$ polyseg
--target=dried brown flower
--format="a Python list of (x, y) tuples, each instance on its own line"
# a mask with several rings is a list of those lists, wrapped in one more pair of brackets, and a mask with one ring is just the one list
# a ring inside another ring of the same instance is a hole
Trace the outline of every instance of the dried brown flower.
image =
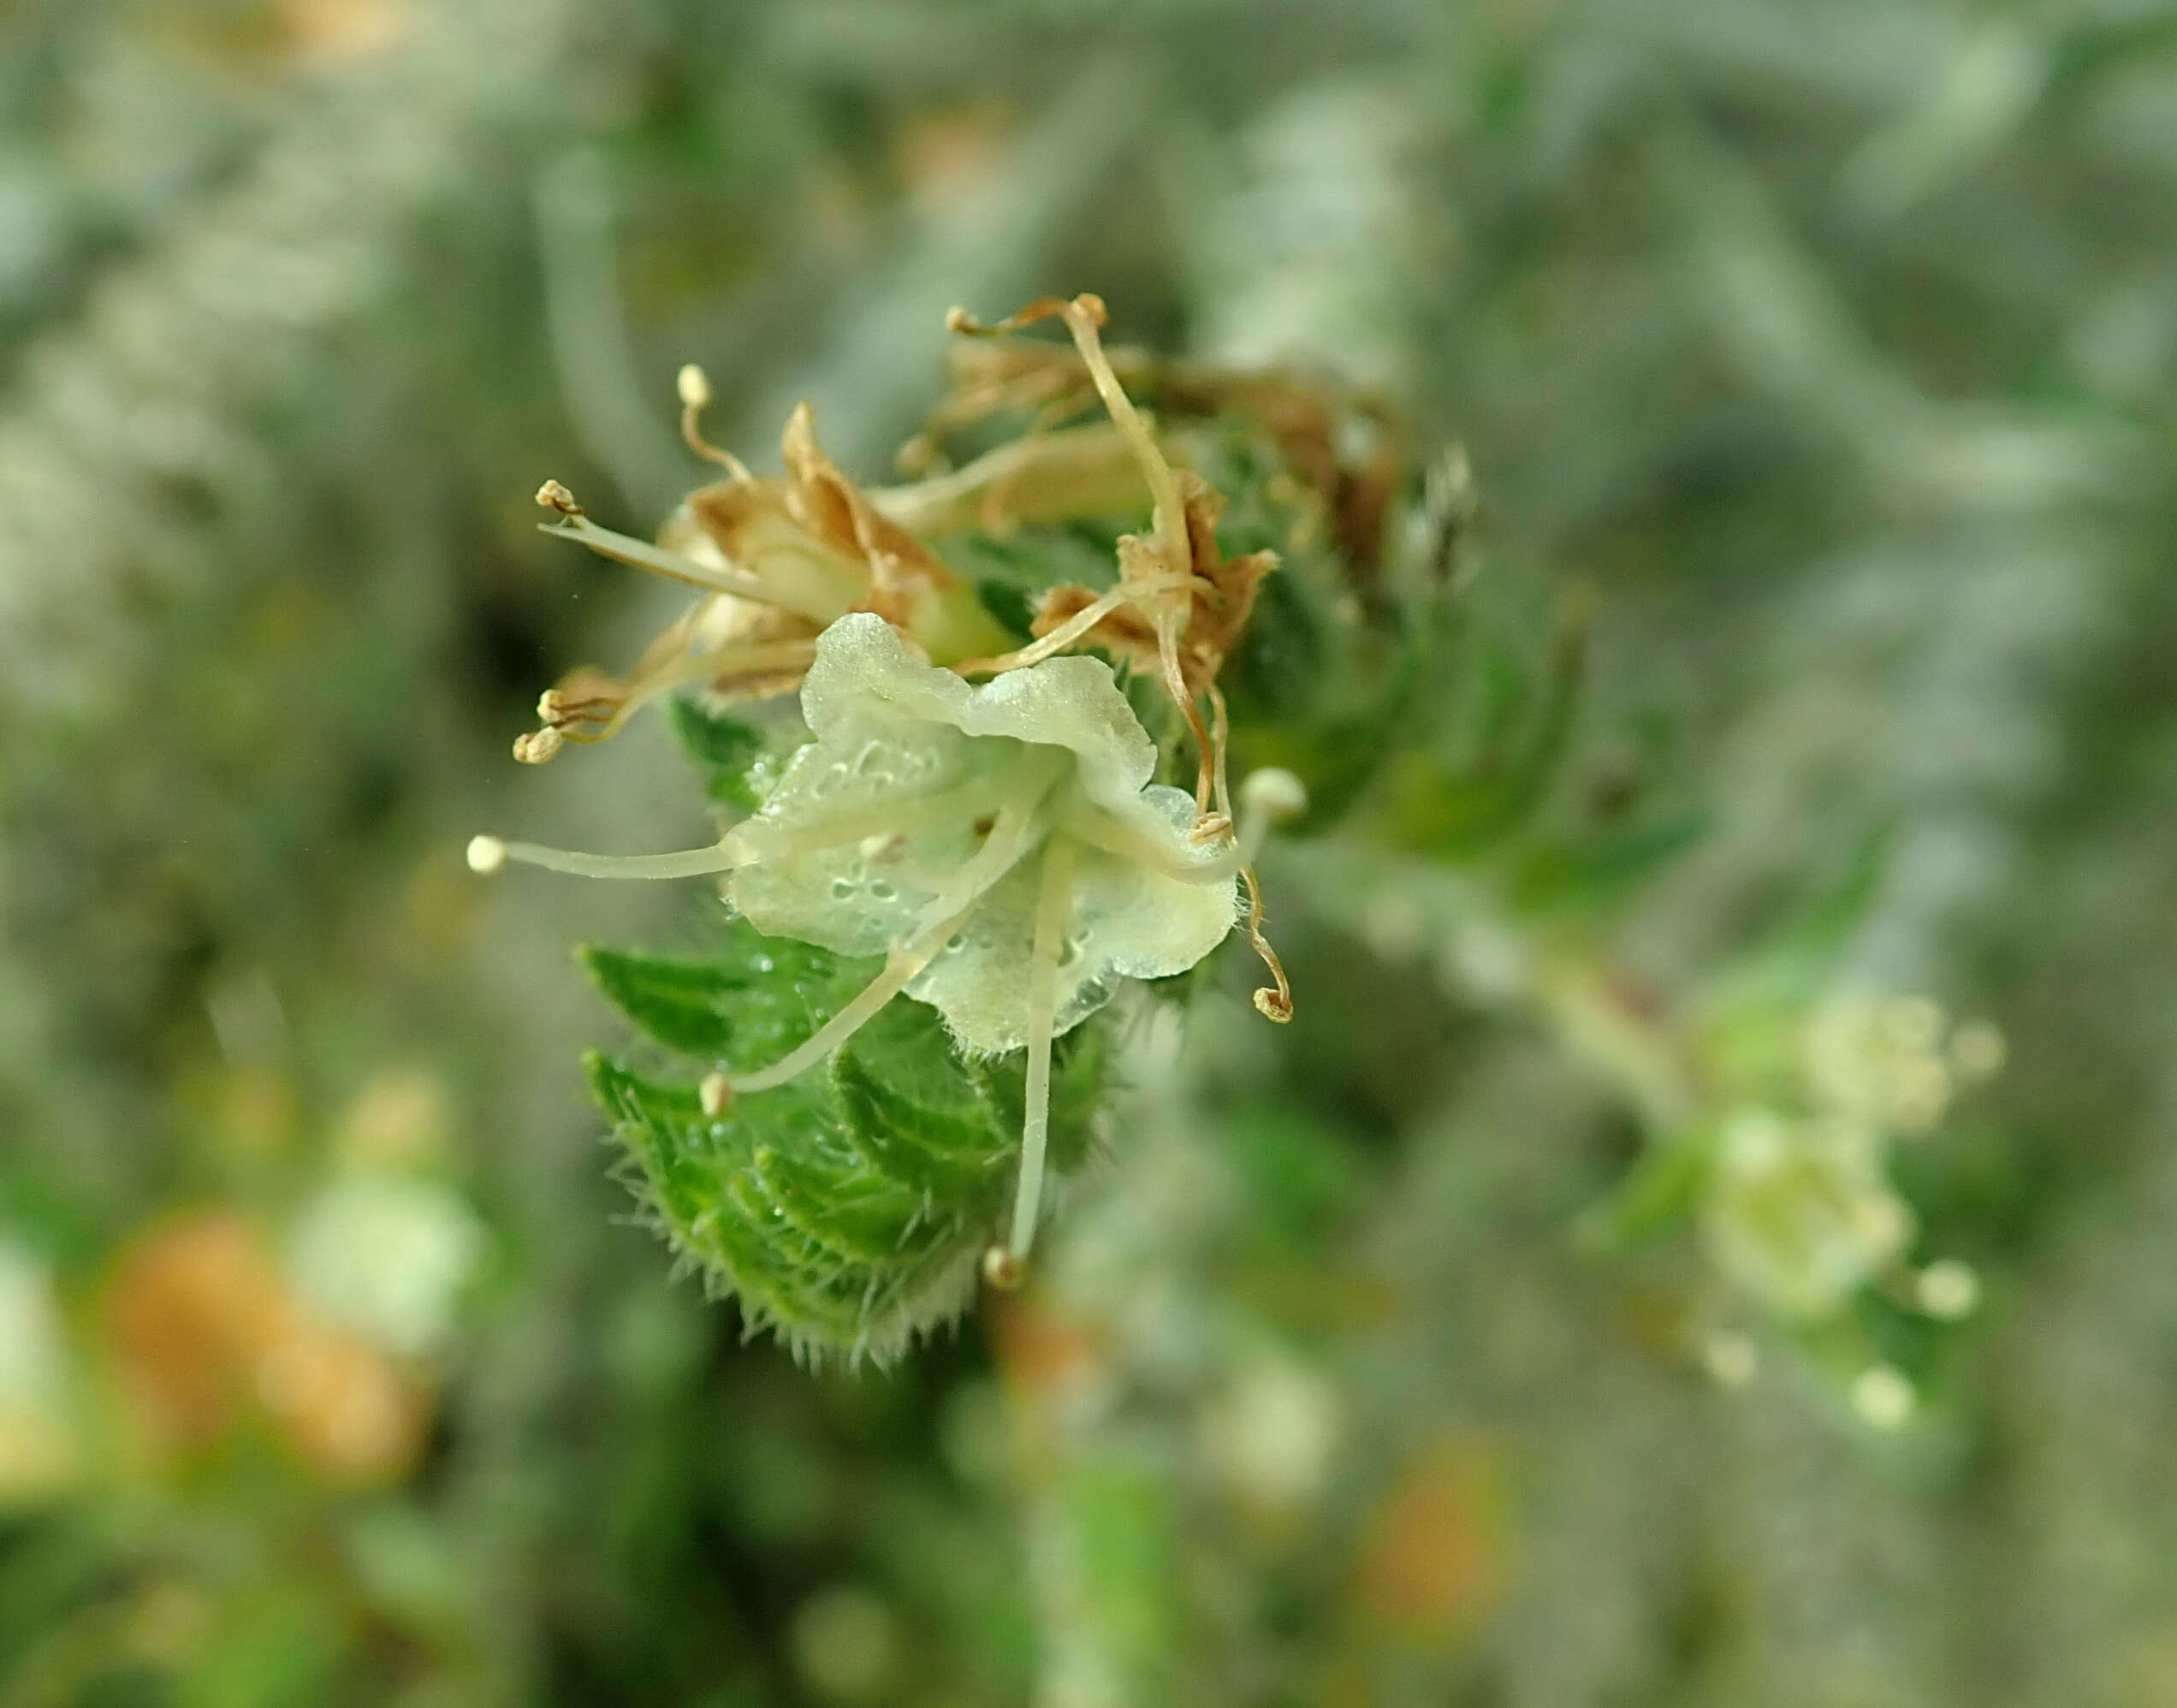
[(516, 743), (515, 757), (532, 763), (551, 759), (565, 741), (595, 742), (614, 735), (640, 707), (674, 687), (697, 682), (727, 700), (764, 697), (795, 688), (813, 659), (815, 638), (836, 618), (855, 609), (876, 611), (934, 661), (946, 664), (1002, 643), (1003, 634), (970, 589), (907, 529), (881, 511), (821, 448), (809, 406), (796, 408), (782, 435), (783, 477), (762, 477), (701, 438), (697, 418), (710, 395), (708, 383), (693, 367), (683, 371), (684, 431), (692, 449), (727, 470), (727, 477), (697, 489), (667, 521), (655, 546), (596, 526), (564, 485), (548, 481), (537, 500), (558, 516), (544, 531), (579, 540), (603, 555), (703, 590), (705, 596), (654, 640), (624, 678), (588, 667), (572, 673), (539, 701), (540, 729)]

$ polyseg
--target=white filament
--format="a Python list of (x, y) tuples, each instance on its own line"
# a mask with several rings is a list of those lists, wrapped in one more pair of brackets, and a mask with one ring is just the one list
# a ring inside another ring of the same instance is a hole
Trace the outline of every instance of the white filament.
[(1029, 970), (1026, 1023), (1028, 1046), (1022, 1157), (1008, 1248), (1012, 1257), (1023, 1260), (1029, 1252), (1038, 1222), (1048, 1138), (1050, 1078), (1059, 958), (1071, 910), (1071, 843), (1063, 837), (1053, 837), (1047, 846), (1041, 875)]
[(481, 835), (471, 839), (467, 857), (471, 869), (484, 875), (497, 872), (510, 860), (565, 874), (613, 880), (673, 879), (723, 872), (756, 863), (757, 856), (733, 838), (709, 847), (647, 855), (609, 855), (563, 850)]
[(1031, 666), (1063, 651), (1089, 632), (1104, 617), (1134, 597), (1136, 590), (1124, 584), (1111, 590), (1047, 634), (1027, 646), (995, 658), (967, 661), (956, 667), (963, 675), (1009, 671)]
[(893, 949), (884, 971), (799, 1047), (766, 1068), (729, 1076), (730, 1088), (736, 1093), (767, 1090), (791, 1081), (831, 1054), (927, 967), (966, 916), (966, 909), (914, 941)]

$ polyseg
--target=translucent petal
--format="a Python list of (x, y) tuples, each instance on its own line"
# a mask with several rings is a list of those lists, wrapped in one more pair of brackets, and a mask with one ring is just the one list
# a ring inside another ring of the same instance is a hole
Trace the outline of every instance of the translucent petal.
[(881, 705), (903, 720), (948, 726), (972, 738), (996, 738), (1069, 750), (1077, 757), (1078, 787), (1094, 804), (1123, 815), (1142, 812), (1141, 792), (1154, 774), (1157, 752), (1104, 662), (1082, 656), (1060, 657), (974, 685), (950, 672), (935, 668), (912, 656), (895, 630), (871, 613), (857, 613), (840, 619), (824, 632), (803, 693), (804, 717), (819, 738), (864, 708)]
[[(1110, 1001), (1120, 979), (1163, 977), (1193, 967), (1222, 941), (1236, 921), (1236, 884), (1190, 885), (1078, 844), (1073, 867), (1073, 907), (1062, 960), (1053, 1030), (1061, 1035)], [(908, 987), (908, 993), (938, 1007), (961, 1046), (979, 1052), (1003, 1052), (1023, 1047), (1036, 889), (1035, 873), (1018, 868), (988, 897), (951, 947)], [(1163, 839), (1181, 851), (1194, 814), (1192, 798), (1177, 790), (1153, 788), (1144, 808), (1160, 820)]]
[(734, 904), (759, 929), (855, 955), (882, 953), (934, 902), (943, 882), (975, 855), (982, 842), (976, 827), (988, 826), (1023, 789), (1024, 750), (978, 749), (948, 726), (905, 723), (877, 708), (852, 708), (792, 757), (763, 811), (742, 831), (760, 852), (768, 845), (785, 851), (738, 875), (732, 887)]
[[(914, 657), (893, 627), (870, 613), (842, 617), (822, 635), (802, 698), (814, 739), (795, 756), (762, 813), (736, 833), (771, 851), (732, 880), (733, 902), (758, 929), (860, 955), (882, 952), (911, 935), (971, 858), (1013, 863), (908, 993), (937, 1007), (964, 1047), (1000, 1053), (1023, 1045), (1036, 892), (1033, 855), (1073, 806), (1086, 802), (1156, 845), (1168, 866), (1205, 864), (1217, 855), (1187, 843), (1194, 804), (1179, 791), (1148, 786), (1157, 754), (1104, 663), (1080, 656), (1053, 659), (977, 686)], [(1055, 1023), (1062, 1033), (1109, 1000), (1119, 978), (1165, 976), (1192, 966), (1224, 940), (1237, 916), (1233, 882), (1185, 883), (1138, 861), (1083, 845), (1077, 849)]]

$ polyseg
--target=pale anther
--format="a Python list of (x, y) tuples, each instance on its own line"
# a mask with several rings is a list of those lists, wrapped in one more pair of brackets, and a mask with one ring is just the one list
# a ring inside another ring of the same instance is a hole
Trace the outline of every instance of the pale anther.
[(1916, 1299), (1924, 1312), (1941, 1320), (1955, 1321), (1970, 1315), (1978, 1302), (1981, 1287), (1978, 1276), (1969, 1266), (1955, 1259), (1943, 1259), (1931, 1265), (1918, 1276), (1915, 1286)]
[(513, 744), (513, 756), (518, 762), (529, 764), (542, 764), (555, 757), (563, 746), (564, 738), (558, 729), (549, 726), (519, 737)]
[(1270, 767), (1255, 770), (1241, 784), (1240, 795), (1243, 811), (1249, 815), (1261, 814), (1273, 822), (1289, 822), (1306, 811), (1308, 802), (1307, 788), (1295, 774), (1281, 768)]

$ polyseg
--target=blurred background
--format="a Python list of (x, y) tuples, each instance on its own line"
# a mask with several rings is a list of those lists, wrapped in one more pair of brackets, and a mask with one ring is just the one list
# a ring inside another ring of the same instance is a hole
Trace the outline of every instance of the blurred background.
[[(2177, 9), (2159, 2), (1640, 1), (916, 0), (6, 0), (0, 37), (0, 1706), (925, 1704), (2119, 1708), (2177, 1701)], [(882, 1372), (802, 1368), (686, 1277), (635, 1213), (577, 1058), (626, 1034), (568, 958), (578, 941), (698, 942), (697, 898), (472, 881), (460, 848), (486, 826), (584, 847), (679, 847), (703, 826), (701, 794), (657, 724), (539, 771), (507, 759), (538, 690), (581, 659), (626, 660), (674, 601), (533, 527), (538, 481), (562, 477), (612, 525), (647, 535), (697, 477), (673, 431), (674, 370), (698, 359), (719, 393), (709, 430), (762, 466), (803, 397), (843, 465), (874, 481), (942, 388), (943, 312), (1098, 290), (1126, 342), (1234, 364), (1296, 359), (1388, 389), (1427, 444), (1463, 444), (1481, 500), (1460, 580), (1499, 640), (1445, 664), (1443, 703), (1504, 683), (1462, 775), (1494, 774), (1498, 725), (1541, 719), (1521, 837), (1317, 837), (1266, 869), (1302, 1008), (1287, 1033), (1254, 1022), (1237, 966), (1128, 1069), (1136, 1111), (1069, 1204), (1037, 1288)], [(1902, 1074), (1874, 1173), (1772, 1191), (1755, 1082), (1800, 1047), (1848, 1103), (1878, 1059)], [(1670, 1141), (1699, 1130), (1740, 1160), (1688, 1197)], [(1579, 695), (1518, 695), (1581, 655)]]

